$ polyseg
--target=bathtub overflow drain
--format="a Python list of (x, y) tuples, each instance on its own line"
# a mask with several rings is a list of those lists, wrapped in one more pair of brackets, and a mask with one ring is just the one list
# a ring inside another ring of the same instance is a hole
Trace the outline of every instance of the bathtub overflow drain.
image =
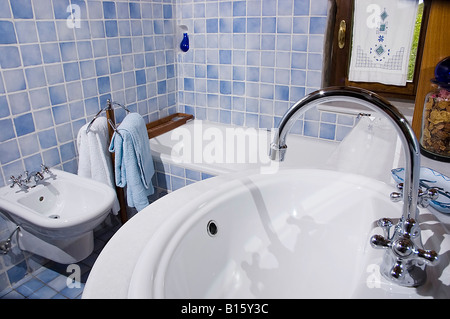
[(50, 217), (48, 218), (54, 219), (58, 219), (61, 217), (58, 215), (51, 215), (47, 217)]
[(207, 225), (207, 231), (209, 236), (213, 237), (217, 235), (218, 229), (216, 222), (214, 220), (210, 220)]

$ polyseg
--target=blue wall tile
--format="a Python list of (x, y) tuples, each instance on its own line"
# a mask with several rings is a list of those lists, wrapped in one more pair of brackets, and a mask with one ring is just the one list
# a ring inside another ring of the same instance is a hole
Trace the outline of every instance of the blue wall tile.
[(23, 156), (27, 156), (35, 153), (39, 151), (39, 145), (36, 134), (30, 134), (19, 138), (19, 144), (20, 150)]
[(10, 119), (3, 119), (1, 120), (0, 121), (0, 142), (3, 142), (7, 140), (11, 139), (15, 137), (15, 132), (13, 126), (12, 120)]
[(11, 11), (10, 9), (9, 0), (0, 0), (0, 18), (11, 18)]
[(0, 47), (0, 66), (4, 69), (11, 68), (15, 68), (21, 66), (22, 64), (20, 57), (18, 48), (14, 46), (7, 46), (5, 47)]
[(56, 31), (55, 22), (51, 21), (37, 21), (36, 23), (40, 42), (49, 42), (56, 41), (57, 39)]
[(67, 63), (63, 64), (64, 73), (65, 79), (66, 82), (78, 80), (80, 79), (80, 75), (79, 66), (78, 62), (70, 62), (72, 63)]
[(31, 133), (35, 131), (34, 121), (31, 113), (27, 113), (14, 118), (14, 123), (16, 130), (17, 137), (18, 136), (20, 136)]
[(1, 144), (0, 145), (0, 163), (3, 164), (9, 163), (20, 158), (20, 154), (17, 142), (16, 140), (10, 140), (6, 142)]
[(35, 112), (34, 115), (35, 119), (36, 129), (40, 130), (49, 128), (50, 127), (54, 126), (53, 118), (52, 115), (51, 110), (48, 108)]
[(17, 41), (16, 37), (13, 23), (9, 21), (0, 21), (0, 44), (12, 44), (17, 43)]
[(14, 70), (8, 70), (3, 72), (3, 73), (5, 80), (5, 85), (7, 93), (23, 90), (27, 89), (26, 88), (26, 84), (23, 71), (22, 69), (18, 69)]
[(33, 17), (33, 12), (31, 4), (31, 0), (10, 0), (12, 12), (13, 12), (13, 17), (16, 19), (32, 19)]
[(245, 33), (246, 31), (246, 19), (244, 18), (236, 18), (234, 19), (233, 20), (233, 33)]
[(214, 19), (206, 19), (206, 32), (209, 33), (217, 33), (218, 31), (218, 19), (212, 18)]
[(11, 105), (12, 113), (14, 115), (30, 111), (30, 105), (28, 97), (28, 94), (25, 92), (19, 92), (21, 93), (10, 94), (9, 97), (9, 104)]
[(59, 47), (57, 43), (49, 43), (47, 44), (41, 44), (41, 47), (43, 58), (44, 63), (51, 63), (60, 62), (61, 60), (59, 51)]
[[(61, 65), (59, 64), (52, 64), (54, 65), (49, 65), (45, 67), (45, 71), (47, 76), (47, 83), (51, 85), (60, 83), (64, 82), (63, 70)], [(58, 48), (56, 47), (57, 52), (58, 52)]]
[(110, 84), (110, 80), (109, 76), (105, 76), (107, 77), (102, 77), (98, 78), (98, 89), (100, 94), (103, 94), (111, 91)]
[(93, 57), (91, 41), (82, 41), (78, 42), (77, 43), (78, 56), (80, 60), (89, 59)]
[(19, 42), (20, 43), (33, 43), (38, 42), (37, 29), (36, 25), (34, 21), (15, 21), (14, 25), (16, 30)]
[(325, 139), (333, 140), (335, 139), (336, 125), (332, 124), (325, 123), (321, 123), (320, 126), (320, 130), (319, 137)]
[(104, 18), (107, 19), (115, 19), (116, 17), (116, 13), (115, 2), (105, 1), (103, 3), (103, 8)]
[(72, 61), (78, 60), (77, 59), (77, 51), (76, 47), (75, 42), (62, 42), (60, 43), (61, 57), (63, 62)]
[(56, 19), (66, 19), (68, 18), (70, 13), (66, 10), (69, 6), (69, 0), (56, 0), (58, 1), (53, 1), (53, 7), (54, 15)]
[(67, 102), (67, 99), (65, 89), (63, 85), (57, 85), (59, 86), (55, 86), (49, 87), (50, 100), (52, 105), (56, 105), (61, 104)]
[(130, 18), (133, 19), (140, 19), (141, 17), (141, 12), (140, 3), (136, 2), (131, 2), (129, 3), (130, 13)]
[(41, 55), (40, 46), (36, 44), (32, 44), (30, 45), (23, 45), (20, 47), (22, 56), (23, 64), (25, 66), (35, 65), (39, 65), (42, 64), (42, 59)]
[(310, 34), (324, 34), (326, 26), (327, 21), (326, 17), (311, 17), (310, 20)]
[(106, 36), (109, 37), (117, 37), (118, 35), (118, 28), (117, 21), (111, 20), (113, 21), (105, 21), (105, 26)]
[(108, 62), (107, 58), (101, 58), (103, 59), (99, 59), (95, 60), (95, 65), (96, 75), (99, 76), (103, 76), (109, 73)]
[(57, 145), (57, 142), (55, 130), (53, 128), (47, 130), (38, 132), (38, 136), (40, 145), (42, 149), (45, 149), (53, 147)]
[(6, 97), (7, 96), (0, 96), (0, 118), (2, 118), (6, 117), (10, 115), (10, 112), (8, 104)]
[(294, 0), (294, 15), (309, 15), (309, 11), (310, 1), (308, 0)]

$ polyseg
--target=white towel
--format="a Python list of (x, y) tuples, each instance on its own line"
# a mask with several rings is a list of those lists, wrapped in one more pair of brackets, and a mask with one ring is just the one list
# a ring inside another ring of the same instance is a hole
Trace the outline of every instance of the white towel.
[[(98, 117), (92, 124), (88, 133), (86, 133), (87, 124), (81, 127), (77, 136), (77, 143), (79, 154), (78, 175), (92, 179), (103, 183), (115, 189), (112, 161), (108, 148), (109, 144), (108, 124), (106, 117)], [(117, 214), (120, 209), (120, 206), (117, 198), (116, 198), (112, 208), (112, 213)]]
[(349, 71), (349, 81), (376, 82), (385, 84), (402, 86), (406, 85), (409, 59), (418, 5), (418, 0), (359, 0), (355, 2), (351, 59)]

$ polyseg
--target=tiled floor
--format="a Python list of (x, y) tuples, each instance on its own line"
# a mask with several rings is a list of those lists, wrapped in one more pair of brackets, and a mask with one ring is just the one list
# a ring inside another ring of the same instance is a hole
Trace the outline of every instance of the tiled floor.
[[(111, 227), (95, 232), (94, 252), (87, 258), (76, 264), (79, 267), (71, 265), (72, 268), (68, 268), (69, 265), (58, 264), (54, 262), (50, 262), (33, 272), (26, 275), (23, 279), (16, 283), (11, 287), (0, 292), (0, 299), (77, 299), (81, 298), (84, 287), (90, 271), (97, 257), (107, 242), (114, 234), (121, 225)], [(75, 278), (80, 280), (74, 281)]]

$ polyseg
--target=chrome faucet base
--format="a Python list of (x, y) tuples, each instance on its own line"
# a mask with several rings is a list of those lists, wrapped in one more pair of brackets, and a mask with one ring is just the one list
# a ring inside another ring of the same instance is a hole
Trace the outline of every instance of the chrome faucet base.
[(389, 265), (397, 265), (394, 257), (387, 253), (386, 253), (383, 258), (380, 270), (381, 275), (388, 281), (406, 287), (418, 287), (424, 284), (427, 280), (426, 265), (425, 263), (421, 265), (417, 265), (410, 262), (409, 264), (400, 266), (404, 274), (400, 276), (395, 276), (400, 270), (395, 269)]
[[(402, 286), (411, 287), (416, 287), (426, 283), (426, 265), (436, 265), (438, 258), (436, 252), (429, 250), (424, 250), (422, 247), (421, 234), (419, 226), (414, 219), (400, 220), (397, 225), (393, 225), (391, 221), (387, 218), (383, 218), (378, 221), (378, 226), (383, 228), (384, 236), (378, 235), (373, 235), (370, 241), (373, 248), (382, 249), (386, 250), (380, 270), (382, 276), (386, 279)], [(395, 228), (392, 236), (389, 236), (391, 226)]]

